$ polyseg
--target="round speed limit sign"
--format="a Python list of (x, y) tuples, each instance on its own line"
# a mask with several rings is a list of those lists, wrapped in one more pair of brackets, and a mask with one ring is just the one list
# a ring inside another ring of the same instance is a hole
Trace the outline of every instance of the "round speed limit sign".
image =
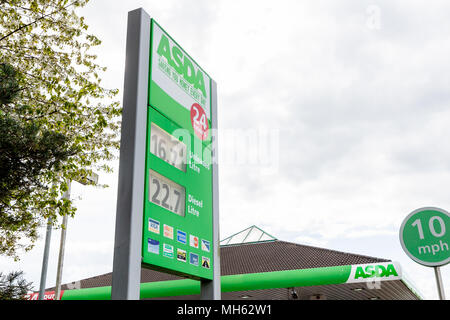
[(401, 226), (400, 231), (400, 241), (404, 251), (409, 257), (418, 263), (426, 266), (435, 267), (442, 266), (450, 262), (450, 214), (446, 211), (438, 208), (430, 207), (426, 207), (414, 211), (406, 217)]

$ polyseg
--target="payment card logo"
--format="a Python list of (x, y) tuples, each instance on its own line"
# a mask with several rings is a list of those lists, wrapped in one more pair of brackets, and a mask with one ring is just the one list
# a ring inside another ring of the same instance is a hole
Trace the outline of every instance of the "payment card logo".
[(200, 247), (199, 246), (199, 238), (195, 236), (191, 235), (190, 236), (190, 246), (196, 248)]
[(157, 221), (153, 219), (149, 218), (148, 223), (148, 230), (151, 232), (158, 234), (160, 234), (160, 225), (159, 221)]
[(187, 234), (184, 232), (180, 230), (177, 230), (177, 241), (183, 244), (186, 244), (187, 238)]
[(159, 241), (152, 239), (149, 238), (148, 241), (148, 252), (155, 254), (159, 254), (159, 249), (160, 245)]
[(168, 258), (173, 259), (174, 257), (174, 247), (168, 244), (164, 244), (163, 247), (163, 256)]
[(186, 262), (187, 260), (187, 255), (186, 251), (178, 248), (177, 251), (177, 260), (182, 262)]
[(164, 237), (166, 237), (172, 239), (173, 239), (173, 235), (174, 231), (173, 227), (166, 225), (164, 225)]
[(206, 240), (201, 240), (201, 248), (203, 251), (210, 252), (210, 242)]
[(199, 257), (198, 255), (194, 253), (190, 253), (190, 264), (196, 266), (200, 265), (199, 264)]
[(210, 259), (206, 257), (202, 257), (202, 266), (203, 268), (210, 269)]

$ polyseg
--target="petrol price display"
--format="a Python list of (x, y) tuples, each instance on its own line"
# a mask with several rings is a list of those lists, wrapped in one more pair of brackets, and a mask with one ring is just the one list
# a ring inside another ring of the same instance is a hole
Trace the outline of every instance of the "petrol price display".
[(173, 136), (168, 133), (155, 124), (151, 122), (151, 153), (155, 155), (164, 161), (181, 170), (185, 172), (186, 170), (186, 145)]
[(153, 203), (166, 209), (176, 214), (181, 216), (185, 216), (185, 200), (186, 196), (185, 188), (178, 184), (166, 178), (152, 170), (150, 170), (149, 200)]

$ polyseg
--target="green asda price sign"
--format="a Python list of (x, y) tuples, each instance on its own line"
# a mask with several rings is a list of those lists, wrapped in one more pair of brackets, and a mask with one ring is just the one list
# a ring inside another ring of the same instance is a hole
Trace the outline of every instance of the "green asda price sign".
[(404, 250), (409, 257), (418, 263), (427, 266), (434, 266), (432, 267), (442, 266), (450, 262), (450, 214), (446, 211), (438, 208), (429, 207), (416, 210), (406, 217), (401, 226), (400, 231), (400, 241)]
[(213, 279), (213, 241), (212, 174), (210, 137), (211, 117), (211, 79), (197, 64), (153, 19), (151, 25), (151, 34), (148, 111), (147, 128), (144, 216), (142, 246), (142, 262), (144, 266), (155, 269), (199, 279)]

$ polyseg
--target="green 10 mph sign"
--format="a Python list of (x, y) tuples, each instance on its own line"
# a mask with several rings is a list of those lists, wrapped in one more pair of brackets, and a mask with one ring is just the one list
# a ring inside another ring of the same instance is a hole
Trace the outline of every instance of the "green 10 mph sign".
[(403, 249), (409, 257), (418, 263), (425, 266), (434, 267), (442, 266), (450, 262), (450, 214), (446, 211), (438, 208), (428, 207), (415, 210), (409, 214), (403, 222), (400, 229), (400, 241)]

